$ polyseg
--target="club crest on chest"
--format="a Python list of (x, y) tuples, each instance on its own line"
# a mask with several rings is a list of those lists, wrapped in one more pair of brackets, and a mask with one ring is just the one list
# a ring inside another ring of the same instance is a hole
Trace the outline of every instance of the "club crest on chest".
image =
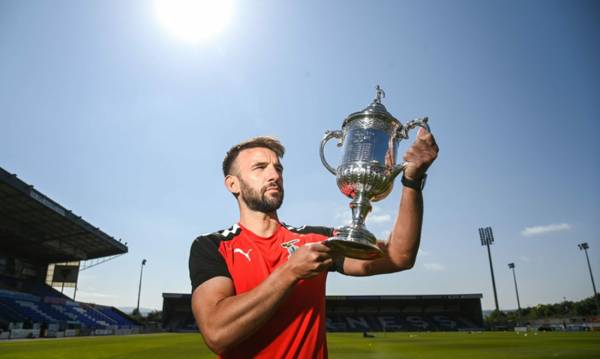
[(301, 240), (297, 239), (294, 239), (283, 243), (280, 245), (288, 251), (288, 259), (298, 248), (299, 250), (299, 246), (295, 245)]

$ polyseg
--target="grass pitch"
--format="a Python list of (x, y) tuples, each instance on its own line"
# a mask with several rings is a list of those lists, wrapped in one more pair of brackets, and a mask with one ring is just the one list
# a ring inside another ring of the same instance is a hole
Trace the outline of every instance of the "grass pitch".
[[(560, 333), (517, 334), (512, 332), (452, 333), (403, 332), (401, 333), (376, 333), (374, 338), (363, 338), (361, 333), (336, 333), (328, 334), (329, 353), (331, 358), (395, 358), (512, 358), (600, 358), (600, 332)], [(110, 358), (150, 359), (159, 358), (212, 358), (216, 357), (205, 346), (199, 334), (153, 334), (147, 335), (66, 338), (62, 339), (28, 339), (0, 342), (0, 358), (22, 359), (55, 358), (65, 359)]]

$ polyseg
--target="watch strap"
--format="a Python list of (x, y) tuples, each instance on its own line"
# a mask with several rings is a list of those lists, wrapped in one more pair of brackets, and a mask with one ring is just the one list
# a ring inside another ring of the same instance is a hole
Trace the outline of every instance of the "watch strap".
[(424, 174), (420, 179), (414, 180), (408, 178), (403, 175), (401, 181), (403, 185), (403, 186), (408, 187), (414, 189), (418, 191), (422, 191), (425, 185), (427, 174)]

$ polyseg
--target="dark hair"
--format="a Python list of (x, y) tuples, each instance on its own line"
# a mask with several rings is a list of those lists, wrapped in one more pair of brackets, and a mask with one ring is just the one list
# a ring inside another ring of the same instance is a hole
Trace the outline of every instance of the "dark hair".
[(231, 167), (241, 151), (245, 149), (254, 148), (266, 148), (274, 152), (279, 158), (283, 157), (285, 150), (284, 146), (276, 138), (268, 136), (258, 136), (260, 137), (255, 137), (242, 142), (230, 148), (225, 157), (222, 164), (222, 168), (224, 176), (228, 176), (230, 173)]

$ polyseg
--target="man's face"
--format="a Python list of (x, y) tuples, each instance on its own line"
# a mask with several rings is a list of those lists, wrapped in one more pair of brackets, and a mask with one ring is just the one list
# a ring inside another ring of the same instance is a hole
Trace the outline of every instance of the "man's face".
[(282, 172), (283, 168), (276, 154), (272, 151), (266, 148), (259, 148), (243, 149), (239, 154), (233, 166), (233, 172), (239, 180), (240, 190), (240, 200), (244, 202), (249, 209), (265, 213), (274, 212), (281, 206), (284, 197), (283, 180)]

